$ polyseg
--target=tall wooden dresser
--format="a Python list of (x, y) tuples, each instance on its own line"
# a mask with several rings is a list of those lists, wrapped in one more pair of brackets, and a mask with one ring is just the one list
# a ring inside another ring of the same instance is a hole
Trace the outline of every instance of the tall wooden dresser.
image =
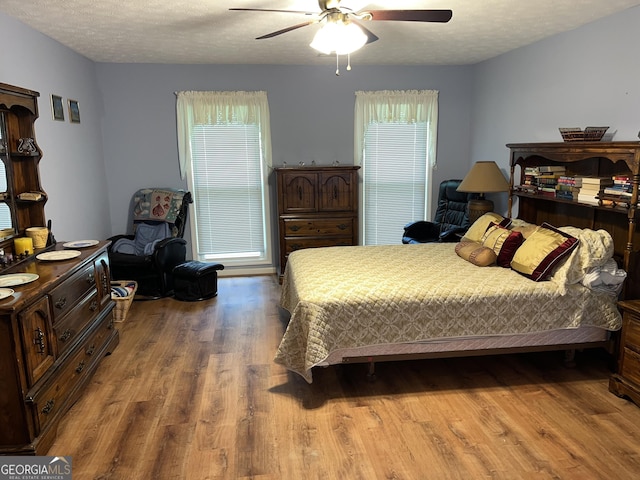
[(280, 264), (280, 276), (284, 275), (288, 255), (293, 251), (305, 248), (358, 245), (358, 166), (326, 166), (324, 167), (283, 167), (275, 169), (278, 195)]
[[(0, 300), (0, 455), (46, 455), (55, 438), (58, 425), (63, 416), (80, 396), (103, 357), (114, 349), (118, 342), (118, 334), (113, 321), (114, 304), (110, 292), (110, 275), (107, 251), (108, 242), (102, 242), (95, 247), (83, 249), (78, 257), (53, 261), (42, 261), (33, 256), (2, 272), (2, 278), (12, 275), (19, 284), (12, 287), (14, 294)], [(49, 251), (64, 255), (62, 246), (57, 244)]]

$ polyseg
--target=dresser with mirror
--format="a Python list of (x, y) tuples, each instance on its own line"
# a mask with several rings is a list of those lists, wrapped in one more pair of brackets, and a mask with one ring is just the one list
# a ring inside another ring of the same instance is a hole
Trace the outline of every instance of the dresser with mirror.
[(55, 441), (58, 425), (76, 400), (81, 396), (105, 356), (113, 351), (119, 339), (113, 316), (114, 302), (111, 297), (110, 269), (107, 251), (110, 242), (102, 241), (77, 250), (66, 249), (64, 243), (55, 243), (51, 235), (45, 247), (19, 254), (16, 248), (25, 235), (27, 228), (46, 226), (45, 208), (47, 197), (41, 186), (39, 168), (42, 153), (36, 141), (34, 124), (38, 116), (38, 92), (0, 83), (0, 455), (46, 455)]

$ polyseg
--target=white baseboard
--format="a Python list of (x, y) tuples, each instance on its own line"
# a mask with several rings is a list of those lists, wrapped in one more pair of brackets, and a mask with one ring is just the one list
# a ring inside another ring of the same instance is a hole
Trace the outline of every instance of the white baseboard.
[(227, 268), (218, 271), (218, 277), (244, 276), (263, 275), (272, 275), (276, 273), (275, 267), (271, 266), (266, 266), (264, 267), (237, 267)]

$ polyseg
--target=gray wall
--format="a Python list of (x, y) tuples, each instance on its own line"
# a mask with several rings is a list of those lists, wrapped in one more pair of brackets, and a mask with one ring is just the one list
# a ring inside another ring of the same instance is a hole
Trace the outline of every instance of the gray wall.
[[(553, 142), (562, 141), (557, 127), (609, 126), (614, 141), (637, 141), (640, 128), (640, 63), (638, 59), (638, 47), (640, 43), (640, 6), (624, 12), (519, 49), (477, 65), (475, 70), (470, 164), (479, 160), (495, 160), (508, 173), (509, 152), (504, 144), (520, 142)], [(502, 211), (506, 212), (506, 194), (494, 199)]]
[(470, 153), (469, 144), (472, 67), (373, 67), (359, 66), (354, 62), (353, 70), (336, 77), (332, 67), (291, 66), (254, 66), (97, 64), (98, 79), (104, 102), (105, 114), (103, 122), (104, 152), (112, 216), (112, 230), (120, 233), (126, 226), (126, 219), (120, 213), (126, 211), (131, 194), (142, 186), (158, 185), (180, 187), (187, 185), (179, 178), (176, 143), (175, 92), (182, 90), (265, 90), (269, 98), (274, 165), (306, 163), (330, 164), (336, 160), (343, 164), (353, 164), (353, 134), (355, 91), (390, 89), (439, 89), (439, 127), (438, 150), (439, 166), (435, 173), (436, 181), (464, 174)]
[[(105, 238), (111, 234), (111, 225), (102, 141), (101, 125), (102, 115), (102, 98), (97, 84), (95, 63), (76, 53), (8, 16), (0, 14), (0, 82), (35, 90), (41, 94), (38, 102), (40, 116), (35, 124), (36, 138), (44, 154), (40, 163), (41, 183), (49, 198), (45, 208), (46, 217), (52, 221), (54, 234), (58, 240), (68, 240), (90, 238)], [(65, 122), (53, 121), (50, 105), (51, 93), (64, 97), (65, 105)], [(66, 103), (68, 97), (79, 101), (81, 124), (69, 124)]]
[[(59, 239), (103, 238), (126, 229), (128, 203), (134, 190), (145, 185), (185, 186), (178, 173), (175, 133), (175, 90), (266, 90), (269, 96), (272, 124), (274, 163), (352, 161), (354, 90), (401, 89), (440, 89), (440, 123), (436, 180), (463, 176), (475, 160), (495, 159), (506, 171), (508, 159), (507, 142), (560, 141), (558, 126), (610, 125), (615, 140), (637, 140), (640, 105), (640, 64), (636, 61), (640, 35), (640, 8), (635, 8), (473, 66), (447, 67), (378, 67), (353, 65), (353, 70), (336, 77), (331, 67), (281, 66), (211, 66), (95, 64), (6, 15), (0, 13), (0, 44), (12, 47), (0, 49), (0, 81), (40, 91), (41, 118), (36, 123), (37, 138), (44, 153), (41, 168), (44, 187), (50, 198), (45, 208)], [(80, 125), (52, 121), (49, 103), (50, 93), (79, 100), (82, 120)], [(494, 196), (500, 210), (506, 208), (505, 195)]]

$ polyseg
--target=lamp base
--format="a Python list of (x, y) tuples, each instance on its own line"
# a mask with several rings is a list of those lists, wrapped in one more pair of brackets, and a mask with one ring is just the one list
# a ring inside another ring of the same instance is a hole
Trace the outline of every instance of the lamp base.
[(494, 207), (493, 201), (482, 198), (483, 199), (472, 199), (468, 201), (468, 214), (470, 223), (472, 224), (479, 218), (486, 213), (493, 211)]

